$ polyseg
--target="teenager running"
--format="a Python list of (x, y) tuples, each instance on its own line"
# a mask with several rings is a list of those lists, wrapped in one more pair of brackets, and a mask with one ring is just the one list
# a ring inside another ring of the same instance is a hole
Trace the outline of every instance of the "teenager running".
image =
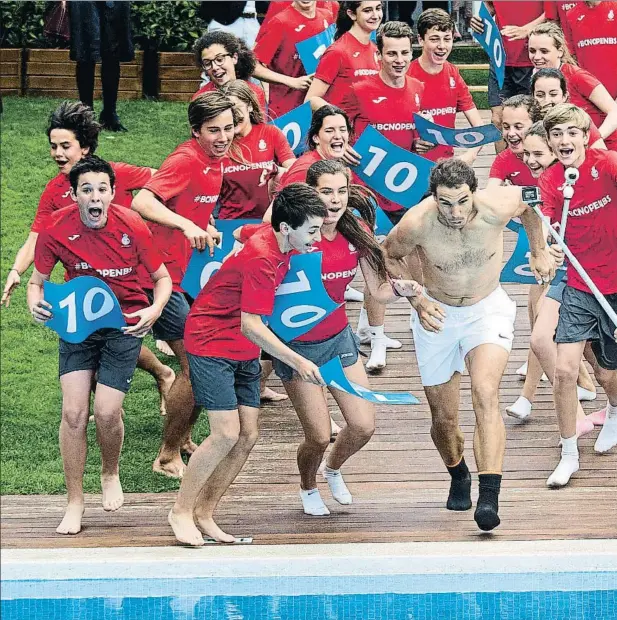
[[(90, 156), (75, 164), (69, 173), (71, 197), (77, 204), (58, 210), (50, 216), (48, 226), (40, 232), (35, 249), (35, 267), (27, 288), (28, 306), (36, 322), (44, 323), (52, 317), (51, 306), (44, 298), (44, 282), (48, 280), (56, 263), (61, 262), (66, 271), (67, 280), (86, 275), (102, 279), (114, 292), (129, 326), (121, 330), (99, 329), (78, 344), (59, 340), (59, 372), (62, 391), (62, 418), (60, 428), (60, 445), (68, 497), (68, 503), (64, 517), (56, 531), (62, 534), (75, 534), (80, 531), (84, 509), (83, 476), (86, 462), (87, 444), (86, 432), (90, 408), (91, 384), (96, 375), (97, 386), (94, 399), (97, 441), (100, 447), (102, 460), (101, 479), (103, 509), (110, 511), (118, 510), (124, 501), (119, 475), (119, 460), (124, 434), (122, 404), (129, 389), (141, 346), (141, 340), (159, 316), (171, 292), (171, 281), (146, 224), (130, 210), (114, 204), (115, 175), (112, 166), (95, 156)], [(149, 273), (153, 283), (154, 299), (151, 305), (143, 289), (137, 272), (141, 266)]]
[(262, 315), (270, 315), (273, 309), (276, 290), (288, 272), (290, 256), (293, 251), (305, 253), (320, 239), (320, 228), (327, 212), (316, 191), (303, 184), (293, 184), (282, 190), (274, 200), (271, 225), (266, 225), (249, 239), (242, 249), (232, 254), (201, 291), (193, 304), (186, 326), (186, 342), (196, 403), (206, 408), (210, 426), (210, 434), (195, 451), (190, 460), (175, 503), (169, 514), (169, 522), (177, 539), (183, 543), (196, 546), (204, 545), (203, 533), (221, 542), (233, 542), (234, 537), (222, 531), (214, 521), (213, 514), (220, 499), (239, 473), (258, 437), (258, 418), (260, 402), (260, 348), (290, 365), (305, 380), (321, 385), (323, 381), (316, 365), (293, 351), (276, 337), (263, 322)]

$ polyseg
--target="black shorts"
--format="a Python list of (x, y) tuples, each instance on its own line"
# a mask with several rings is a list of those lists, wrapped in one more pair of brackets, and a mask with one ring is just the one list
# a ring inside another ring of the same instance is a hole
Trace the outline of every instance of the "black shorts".
[[(606, 313), (592, 294), (567, 286), (564, 291), (555, 338), (555, 343), (576, 343), (590, 340), (593, 352), (600, 366), (608, 370), (617, 370), (617, 343), (613, 336), (615, 327)], [(617, 311), (617, 293), (605, 296), (611, 308)]]
[(499, 87), (496, 76), (492, 63), (491, 62), (488, 81), (488, 101), (490, 108), (494, 107), (501, 106), (504, 100), (516, 95), (522, 94), (529, 95), (531, 90), (531, 80), (533, 73), (533, 67), (505, 67), (504, 83), (501, 90)]
[[(187, 316), (190, 310), (190, 306), (184, 294), (173, 291), (160, 316), (154, 324), (152, 328), (153, 336), (158, 340), (171, 341), (184, 339), (184, 329)], [(146, 289), (146, 293), (151, 305), (153, 302), (154, 297), (152, 289)]]
[[(306, 359), (310, 360), (319, 367), (335, 357), (340, 356), (343, 368), (354, 365), (358, 359), (358, 345), (351, 327), (347, 325), (341, 332), (326, 340), (312, 342), (302, 341), (292, 341), (286, 343), (288, 347)], [(278, 359), (273, 358), (273, 367), (276, 374), (282, 381), (292, 381), (295, 372), (292, 368)]]
[(206, 357), (191, 354), (187, 352), (190, 370), (191, 383), (196, 404), (210, 410), (218, 411), (237, 410), (239, 405), (260, 408), (260, 392), (261, 366), (258, 358), (246, 361), (237, 361), (224, 358)]
[(60, 338), (59, 345), (59, 377), (71, 372), (83, 370), (92, 370), (97, 372), (97, 383), (116, 389), (124, 393), (128, 393), (136, 366), (142, 342), (140, 338), (125, 334), (119, 330), (113, 329), (100, 329), (92, 334), (81, 343), (68, 343)]

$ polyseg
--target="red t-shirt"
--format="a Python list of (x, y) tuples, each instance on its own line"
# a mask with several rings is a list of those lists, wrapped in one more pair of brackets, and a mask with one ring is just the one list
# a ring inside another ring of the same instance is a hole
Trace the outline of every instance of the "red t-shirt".
[[(292, 2), (289, 0), (278, 0), (269, 2), (268, 8), (256, 39), (258, 41), (263, 36), (263, 32), (269, 24), (272, 19), (283, 11), (291, 6)], [(317, 8), (323, 9), (329, 12), (331, 16), (331, 21), (333, 24), (336, 20), (339, 8), (339, 2), (326, 0), (318, 0), (316, 4)]]
[[(580, 176), (574, 188), (574, 195), (570, 204), (565, 236), (565, 242), (601, 292), (606, 295), (617, 293), (617, 153), (598, 149), (586, 150), (585, 160), (578, 169)], [(544, 213), (553, 222), (560, 222), (564, 200), (562, 190), (565, 178), (563, 164), (557, 163), (542, 174), (539, 181)], [(585, 292), (591, 292), (573, 267), (569, 264), (567, 270), (568, 285)]]
[(533, 177), (530, 170), (521, 158), (517, 157), (510, 149), (506, 149), (499, 154), (494, 160), (489, 173), (489, 178), (499, 178), (502, 182), (508, 180), (512, 185), (521, 186), (537, 186), (538, 180)]
[[(420, 111), (432, 114), (434, 122), (445, 127), (455, 128), (456, 113), (470, 110), (476, 107), (470, 92), (457, 67), (449, 62), (444, 63), (443, 69), (437, 74), (429, 74), (422, 67), (418, 58), (411, 63), (409, 75), (424, 84), (424, 89), (421, 99), (422, 106)], [(451, 158), (454, 153), (453, 147), (439, 145), (421, 156), (432, 161), (436, 161), (441, 158)]]
[[(493, 4), (495, 11), (496, 22), (500, 30), (509, 25), (518, 26), (523, 26), (539, 17), (544, 11), (544, 2), (537, 0), (527, 0), (520, 2), (514, 2), (510, 0), (495, 0)], [(503, 43), (506, 54), (506, 66), (519, 67), (529, 67), (533, 66), (529, 58), (528, 51), (528, 40), (509, 41), (507, 37), (503, 36)]]
[(371, 41), (366, 45), (357, 40), (351, 33), (347, 32), (327, 48), (320, 60), (316, 71), (315, 77), (331, 85), (324, 97), (330, 104), (341, 107), (347, 92), (354, 82), (365, 77), (374, 75), (379, 72), (379, 65), (377, 59), (377, 46)]
[[(177, 147), (166, 159), (144, 188), (154, 193), (169, 209), (190, 220), (203, 229), (207, 228), (212, 213), (217, 203), (222, 183), (222, 160), (209, 157), (195, 139), (190, 139)], [(161, 252), (173, 282), (175, 291), (182, 291), (180, 284), (189, 261), (191, 252), (190, 243), (181, 231), (155, 223), (150, 223), (155, 242)]]
[[(30, 232), (40, 233), (45, 227), (47, 218), (54, 212), (65, 207), (76, 204), (70, 196), (70, 184), (68, 176), (61, 173), (48, 182), (41, 196), (35, 217)], [(130, 208), (133, 197), (132, 191), (143, 188), (150, 179), (152, 175), (151, 169), (147, 167), (141, 167), (119, 162), (109, 162), (116, 175), (114, 204)]]
[(317, 150), (309, 150), (301, 155), (281, 178), (279, 186), (277, 189), (279, 190), (293, 183), (306, 182), (307, 171), (313, 163), (321, 160), (322, 158)]
[[(102, 229), (90, 229), (82, 223), (77, 203), (55, 212), (49, 219), (49, 224), (39, 235), (35, 249), (35, 267), (42, 275), (50, 275), (56, 263), (61, 262), (65, 268), (67, 281), (79, 276), (94, 276), (107, 283), (116, 296), (124, 313), (131, 313), (149, 306), (148, 299), (140, 283), (138, 267), (142, 266), (150, 275), (162, 266), (162, 257), (154, 245), (152, 236), (147, 226), (137, 213), (115, 204), (111, 204), (108, 211), (108, 221)], [(138, 323), (138, 318), (127, 322)]]
[(219, 214), (220, 219), (262, 218), (270, 203), (267, 182), (274, 164), (296, 159), (284, 135), (277, 127), (267, 124), (254, 125), (249, 135), (237, 138), (233, 141), (240, 151), (239, 160), (226, 158), (223, 168), (223, 182), (220, 198), (221, 208)]
[(223, 358), (239, 361), (247, 361), (259, 357), (260, 349), (241, 333), (241, 312), (262, 315), (270, 315), (273, 309), (276, 290), (289, 270), (290, 253), (281, 253), (273, 228), (265, 223), (245, 244), (243, 248), (227, 259), (198, 295), (192, 306), (186, 322), (184, 343), (186, 350), (194, 355)]
[(567, 14), (570, 10), (576, 6), (577, 2), (564, 2), (557, 0), (545, 0), (544, 5), (545, 15), (548, 20), (558, 21), (561, 28), (564, 34), (568, 48), (571, 53), (575, 53), (575, 49), (572, 38), (571, 29)]
[[(384, 83), (379, 74), (364, 79), (351, 87), (344, 101), (343, 106), (353, 125), (355, 134), (358, 138), (369, 124), (393, 143), (402, 148), (411, 151), (414, 141), (417, 137), (413, 115), (421, 110), (424, 85), (416, 79), (407, 75), (405, 79), (405, 86), (401, 88), (394, 88)], [(399, 211), (401, 206), (379, 195), (380, 206), (387, 211)]]
[(597, 77), (607, 89), (613, 98), (617, 98), (617, 2), (604, 1), (593, 7), (588, 6), (585, 2), (577, 2), (575, 7), (568, 12), (567, 17), (571, 29), (573, 41), (575, 46), (572, 51), (576, 54), (579, 65)]
[[(254, 53), (258, 60), (272, 70), (290, 77), (298, 77), (306, 75), (304, 68), (296, 49), (296, 43), (312, 37), (327, 29), (332, 22), (330, 12), (322, 9), (316, 9), (315, 17), (311, 19), (304, 16), (292, 6), (275, 16), (267, 25), (265, 29), (262, 24), (260, 37), (256, 42)], [(295, 108), (303, 103), (306, 92), (301, 90), (291, 89), (281, 84), (270, 84), (269, 113), (272, 118), (276, 118)]]
[[(267, 108), (264, 90), (258, 85), (253, 82), (249, 81), (244, 81), (251, 89), (255, 95), (259, 104), (259, 105), (265, 115), (267, 112)], [(191, 100), (195, 100), (199, 95), (209, 92), (212, 92), (218, 90), (214, 83), (210, 81), (198, 90), (193, 96)]]

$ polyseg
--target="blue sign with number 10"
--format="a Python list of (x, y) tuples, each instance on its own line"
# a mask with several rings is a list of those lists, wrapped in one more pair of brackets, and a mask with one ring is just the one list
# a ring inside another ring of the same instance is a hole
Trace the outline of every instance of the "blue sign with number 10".
[(325, 30), (315, 35), (296, 44), (296, 48), (307, 75), (315, 73), (319, 60), (328, 47), (333, 43), (336, 27), (334, 23)]
[(501, 35), (498, 26), (488, 11), (484, 3), (482, 3), (479, 12), (479, 17), (484, 23), (484, 30), (481, 35), (473, 31), (473, 36), (486, 51), (494, 68), (500, 90), (503, 86), (505, 75), (506, 55)]
[(442, 126), (432, 122), (417, 114), (414, 114), (414, 122), (420, 138), (429, 142), (440, 145), (464, 148), (474, 148), (499, 141), (503, 136), (494, 124), (461, 129), (455, 129)]
[(312, 117), (311, 107), (309, 101), (295, 108), (283, 115), (271, 121), (271, 123), (279, 128), (283, 133), (295, 155), (299, 156), (307, 150), (306, 138), (310, 125)]

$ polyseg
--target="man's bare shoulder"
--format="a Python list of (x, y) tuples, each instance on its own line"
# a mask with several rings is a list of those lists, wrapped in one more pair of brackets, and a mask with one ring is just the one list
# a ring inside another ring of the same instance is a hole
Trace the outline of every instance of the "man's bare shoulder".
[(415, 206), (409, 209), (403, 217), (397, 226), (400, 234), (412, 234), (416, 237), (421, 236), (426, 230), (426, 226), (434, 220), (437, 210), (435, 201), (433, 197), (429, 196)]
[(489, 187), (475, 192), (474, 197), (474, 204), (479, 214), (487, 223), (501, 226), (508, 222), (511, 218), (519, 215), (521, 204), (521, 188), (517, 186), (499, 186), (495, 187)]

